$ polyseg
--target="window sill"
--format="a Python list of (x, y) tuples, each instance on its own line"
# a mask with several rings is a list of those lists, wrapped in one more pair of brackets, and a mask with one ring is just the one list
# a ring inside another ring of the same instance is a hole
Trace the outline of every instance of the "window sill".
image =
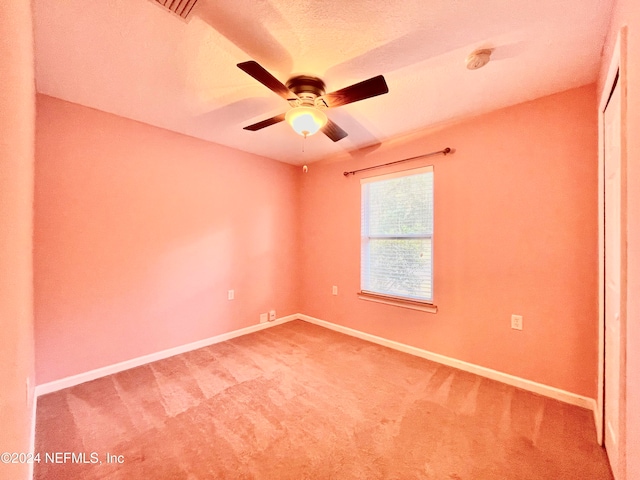
[(359, 299), (369, 301), (410, 309), (432, 313), (437, 313), (437, 306), (429, 303), (416, 301), (395, 297), (374, 294), (360, 291), (357, 295)]

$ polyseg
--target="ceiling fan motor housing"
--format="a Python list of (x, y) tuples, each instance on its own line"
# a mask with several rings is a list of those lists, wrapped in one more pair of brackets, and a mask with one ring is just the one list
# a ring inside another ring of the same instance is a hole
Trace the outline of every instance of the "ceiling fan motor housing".
[(286, 84), (287, 88), (297, 95), (300, 100), (299, 104), (314, 106), (316, 98), (320, 97), (325, 94), (325, 89), (326, 87), (323, 81), (317, 77), (304, 75), (299, 75), (290, 78)]
[(287, 81), (286, 85), (290, 90), (298, 95), (306, 93), (310, 93), (316, 96), (320, 96), (325, 94), (325, 83), (319, 78), (312, 76), (300, 75), (292, 77)]

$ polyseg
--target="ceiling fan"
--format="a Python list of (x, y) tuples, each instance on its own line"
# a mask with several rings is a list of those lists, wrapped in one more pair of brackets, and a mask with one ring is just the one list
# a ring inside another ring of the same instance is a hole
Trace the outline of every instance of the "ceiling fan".
[(345, 131), (327, 117), (323, 111), (328, 108), (333, 108), (388, 93), (388, 87), (383, 76), (379, 75), (336, 91), (329, 93), (325, 93), (325, 84), (319, 77), (303, 75), (292, 76), (284, 85), (254, 60), (236, 64), (243, 71), (288, 101), (292, 108), (286, 112), (245, 127), (245, 130), (256, 131), (286, 120), (297, 133), (305, 137), (312, 135), (320, 130), (333, 141), (337, 142), (348, 135)]

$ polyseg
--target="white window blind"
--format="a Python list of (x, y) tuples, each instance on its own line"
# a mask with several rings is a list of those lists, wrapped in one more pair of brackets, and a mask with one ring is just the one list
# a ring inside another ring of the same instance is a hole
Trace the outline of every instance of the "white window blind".
[(432, 271), (433, 208), (433, 167), (425, 167), (402, 172), (361, 179), (361, 288), (363, 292), (428, 302), (433, 300)]

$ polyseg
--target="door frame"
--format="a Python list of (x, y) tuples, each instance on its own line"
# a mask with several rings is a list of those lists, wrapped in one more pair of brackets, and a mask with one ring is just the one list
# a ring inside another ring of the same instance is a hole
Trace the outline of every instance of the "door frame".
[[(620, 90), (621, 112), (620, 166), (621, 186), (621, 245), (620, 352), (620, 380), (619, 427), (619, 451), (620, 467), (624, 466), (626, 430), (626, 385), (624, 380), (626, 376), (626, 313), (627, 293), (626, 264), (627, 260), (626, 245), (627, 234), (626, 230), (627, 203), (626, 142), (627, 80), (627, 27), (625, 26), (619, 31), (599, 100), (598, 114), (598, 260), (598, 387), (596, 408), (594, 412), (598, 443), (602, 445), (604, 441), (604, 396), (605, 354), (604, 350), (605, 338), (604, 290), (605, 286), (604, 258), (605, 254), (604, 231), (604, 113), (617, 76), (617, 85)], [(625, 478), (623, 472), (620, 478)]]

